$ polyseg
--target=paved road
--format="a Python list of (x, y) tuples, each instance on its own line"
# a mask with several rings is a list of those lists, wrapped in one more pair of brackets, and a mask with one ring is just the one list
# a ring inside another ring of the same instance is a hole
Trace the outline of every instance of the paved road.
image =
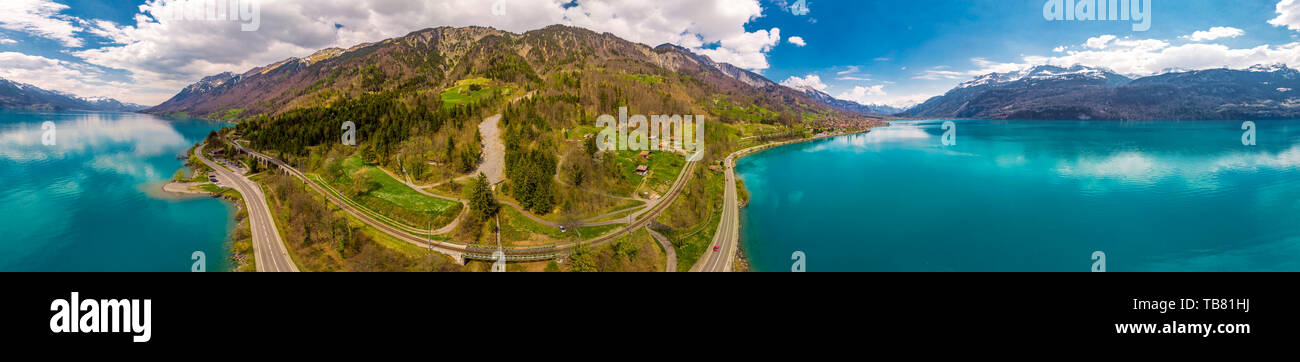
[(666, 267), (665, 272), (676, 272), (677, 266), (677, 258), (675, 249), (667, 237), (648, 227), (646, 229), (653, 238), (660, 243), (666, 253)]
[[(714, 237), (713, 242), (695, 265), (691, 268), (691, 272), (731, 272), (734, 268), (734, 261), (739, 249), (739, 206), (735, 172), (735, 160), (741, 156), (768, 148), (811, 140), (839, 136), (843, 133), (835, 133), (811, 138), (773, 143), (750, 147), (730, 154), (724, 161), (726, 184), (724, 195), (724, 207), (719, 225)], [(712, 251), (715, 246), (720, 247), (718, 252)]]
[(258, 272), (299, 272), (298, 268), (294, 264), (282, 240), (270, 211), (264, 194), (260, 186), (243, 176), (229, 171), (219, 164), (208, 159), (203, 152), (204, 147), (200, 146), (194, 151), (202, 162), (214, 169), (220, 182), (235, 189), (242, 195), (250, 222), (250, 229), (253, 239), (255, 267)]
[[(315, 191), (325, 196), (329, 201), (355, 217), (382, 232), (401, 240), (423, 247), (428, 247), (434, 250), (451, 256), (460, 260), (469, 249), (464, 245), (429, 240), (409, 234), (377, 220), (353, 207), (309, 180), (304, 174), (284, 162), (269, 156), (246, 148), (241, 145), (233, 144), (238, 149), (255, 157), (268, 161), (303, 181)], [(615, 232), (580, 242), (587, 245), (599, 245), (613, 241), (625, 234), (647, 225), (672, 203), (692, 176), (696, 162), (687, 162), (669, 191), (646, 210), (631, 216), (635, 221)], [(544, 250), (506, 250), (506, 255), (533, 255), (551, 252)], [(555, 246), (560, 252), (573, 248), (576, 244), (570, 243)]]
[[(733, 261), (739, 247), (739, 212), (737, 190), (735, 181), (734, 164), (735, 157), (745, 151), (741, 151), (729, 155), (725, 160), (725, 182), (724, 203), (720, 222), (712, 243), (691, 271), (696, 272), (728, 272), (733, 271)], [(715, 252), (713, 246), (718, 246), (720, 250)]]

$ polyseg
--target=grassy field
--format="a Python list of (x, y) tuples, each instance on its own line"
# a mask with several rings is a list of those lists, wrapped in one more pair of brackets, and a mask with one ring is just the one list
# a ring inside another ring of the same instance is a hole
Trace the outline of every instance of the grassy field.
[(712, 240), (716, 231), (721, 218), (721, 209), (713, 214), (708, 222), (699, 226), (693, 230), (665, 232), (664, 235), (674, 242), (677, 251), (678, 261), (677, 271), (684, 272), (688, 271), (699, 259), (708, 248), (712, 247)]
[(209, 192), (213, 194), (218, 197), (232, 197), (238, 200), (242, 200), (242, 196), (235, 190), (231, 188), (219, 187), (215, 185), (211, 184), (202, 184), (204, 185), (193, 186), (201, 190)]
[(485, 78), (472, 78), (458, 81), (455, 86), (448, 88), (441, 93), (444, 108), (450, 108), (475, 102), (493, 94), (509, 95), (515, 88), (511, 86), (503, 86), (495, 84), (492, 80)]
[(524, 216), (517, 210), (511, 207), (505, 206), (500, 209), (503, 242), (512, 245), (531, 245), (546, 244), (569, 240), (571, 238), (576, 238), (580, 233), (583, 239), (588, 239), (599, 236), (619, 228), (624, 225), (612, 225), (580, 227), (577, 234), (572, 230), (561, 232), (558, 228), (538, 223)]
[[(262, 174), (252, 178), (268, 196), (267, 200), (272, 217), (282, 238), (289, 250), (289, 254), (294, 263), (302, 271), (342, 271), (348, 269), (348, 262), (338, 254), (322, 253), (319, 245), (311, 246), (288, 242), (292, 239), (289, 234), (289, 215), (292, 211), (282, 201), (270, 196), (274, 193), (266, 183), (266, 175)], [(461, 269), (452, 258), (439, 253), (431, 253), (426, 249), (397, 239), (367, 225), (346, 212), (327, 202), (323, 196), (307, 191), (305, 184), (301, 192), (310, 193), (311, 197), (327, 207), (331, 215), (346, 219), (349, 227), (368, 236), (384, 249), (400, 254), (409, 259), (400, 261), (406, 263), (416, 259), (418, 265), (411, 267), (419, 271), (429, 270), (450, 271)], [(434, 258), (427, 258), (432, 254)]]
[(662, 272), (665, 267), (665, 254), (644, 228), (640, 228), (635, 231), (621, 236), (612, 242), (598, 246), (577, 248), (573, 251), (566, 266), (566, 270), (585, 272), (597, 271), (606, 272)]
[(719, 96), (716, 96), (709, 105), (712, 110), (721, 117), (751, 123), (771, 123), (776, 121), (780, 114), (764, 107), (756, 105), (752, 106), (741, 106), (735, 105)]
[[(631, 211), (627, 210), (631, 208), (634, 212), (637, 208), (646, 204), (644, 201), (632, 200), (610, 199), (615, 203), (613, 205), (602, 209), (586, 212), (581, 214), (573, 215), (575, 219), (583, 220), (616, 212), (625, 216)], [(561, 222), (565, 221), (566, 215), (558, 212), (548, 214), (540, 217), (545, 220), (553, 222)], [(618, 217), (606, 217), (601, 220), (607, 220)]]
[(746, 123), (742, 124), (732, 125), (740, 131), (742, 137), (746, 137), (757, 136), (764, 133), (776, 132), (781, 130), (779, 126), (754, 123)]
[(376, 167), (366, 164), (358, 157), (351, 157), (342, 161), (343, 176), (330, 181), (330, 186), (350, 196), (354, 189), (353, 174), (364, 173), (369, 179), (373, 189), (351, 198), (368, 208), (416, 227), (427, 227), (431, 222), (437, 227), (450, 223), (460, 212), (461, 205), (456, 202), (437, 198), (421, 194)]
[[(639, 185), (635, 192), (640, 193), (651, 191), (660, 195), (667, 191), (680, 172), (685, 163), (684, 156), (668, 152), (652, 151), (650, 160), (646, 160), (639, 156), (639, 151), (615, 151), (616, 162), (625, 179), (632, 185)], [(646, 176), (637, 175), (636, 168), (640, 165), (645, 165), (649, 167), (649, 171)]]

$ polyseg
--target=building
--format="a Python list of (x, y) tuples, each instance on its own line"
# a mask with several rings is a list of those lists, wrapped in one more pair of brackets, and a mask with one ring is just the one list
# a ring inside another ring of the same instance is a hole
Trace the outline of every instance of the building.
[(639, 154), (640, 157), (647, 160), (651, 158), (651, 155), (650, 151), (641, 151)]
[(639, 175), (644, 176), (648, 173), (648, 166), (644, 165), (639, 165), (636, 169), (636, 173)]

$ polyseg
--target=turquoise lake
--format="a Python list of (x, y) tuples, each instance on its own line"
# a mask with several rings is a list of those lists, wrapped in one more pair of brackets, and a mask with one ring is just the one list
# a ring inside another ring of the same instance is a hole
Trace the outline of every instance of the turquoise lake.
[(804, 252), (807, 271), (1090, 271), (1095, 250), (1105, 253), (1107, 271), (1300, 271), (1300, 121), (1256, 121), (1256, 146), (1243, 146), (1243, 121), (1185, 122), (1037, 121), (966, 121), (956, 121), (956, 144), (944, 147), (941, 121), (903, 122), (865, 134), (837, 137), (773, 149), (738, 161), (738, 171), (753, 199), (741, 215), (742, 242), (752, 266), (759, 271), (790, 271), (794, 251)]
[[(149, 115), (125, 113), (0, 111), (0, 183), (4, 188), (0, 195), (0, 271), (191, 271), (193, 252), (205, 252), (207, 271), (222, 271), (230, 269), (225, 242), (233, 224), (233, 207), (219, 199), (203, 198), (174, 199), (161, 195), (160, 188), (184, 163), (176, 157), (222, 124), (203, 120), (165, 119)], [(54, 122), (53, 145), (45, 145), (43, 122)]]

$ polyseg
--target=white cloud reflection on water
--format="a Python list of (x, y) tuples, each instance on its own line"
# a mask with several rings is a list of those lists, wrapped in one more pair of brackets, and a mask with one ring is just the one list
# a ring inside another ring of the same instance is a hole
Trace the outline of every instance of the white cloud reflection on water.
[(804, 152), (819, 152), (833, 150), (860, 153), (899, 148), (913, 148), (920, 151), (986, 159), (1005, 169), (1027, 168), (1044, 170), (1063, 178), (1081, 181), (1080, 186), (1090, 191), (1106, 191), (1110, 189), (1107, 184), (1129, 187), (1144, 187), (1171, 181), (1183, 181), (1188, 188), (1208, 190), (1221, 188), (1219, 176), (1226, 173), (1294, 170), (1300, 168), (1300, 144), (1280, 152), (1271, 152), (1251, 150), (1231, 151), (1214, 154), (1187, 154), (1174, 151), (1166, 152), (1130, 149), (1104, 153), (1027, 152), (1034, 142), (1028, 141), (1019, 143), (962, 137), (960, 147), (940, 147), (937, 136), (929, 129), (939, 127), (939, 123), (928, 121), (906, 121), (875, 129), (868, 133), (837, 137), (803, 149)]
[(185, 138), (167, 121), (154, 117), (142, 115), (124, 115), (117, 117), (94, 113), (78, 115), (74, 120), (56, 121), (56, 145), (46, 146), (40, 142), (45, 131), (41, 129), (41, 122), (22, 123), (10, 125), (0, 130), (0, 157), (19, 163), (47, 161), (53, 159), (60, 159), (92, 153), (104, 153), (127, 149), (136, 157), (156, 156), (173, 148), (187, 144)]
[(867, 133), (836, 137), (805, 149), (804, 152), (819, 152), (829, 150), (850, 150), (858, 152), (881, 149), (881, 143), (924, 140), (933, 137), (922, 127), (909, 124), (900, 124), (886, 127), (876, 128)]
[(1201, 156), (1197, 155), (1165, 154), (1135, 151), (1118, 152), (1103, 156), (1082, 155), (1073, 160), (1063, 159), (1058, 160), (1054, 171), (1062, 176), (1082, 179), (1119, 181), (1131, 184), (1148, 185), (1166, 180), (1181, 178), (1191, 187), (1212, 189), (1220, 187), (1217, 178), (1222, 173), (1237, 172), (1282, 171), (1300, 168), (1300, 146), (1293, 146), (1287, 150), (1275, 153), (1263, 152), (1250, 153), (1244, 152), (1233, 152), (1225, 154)]

